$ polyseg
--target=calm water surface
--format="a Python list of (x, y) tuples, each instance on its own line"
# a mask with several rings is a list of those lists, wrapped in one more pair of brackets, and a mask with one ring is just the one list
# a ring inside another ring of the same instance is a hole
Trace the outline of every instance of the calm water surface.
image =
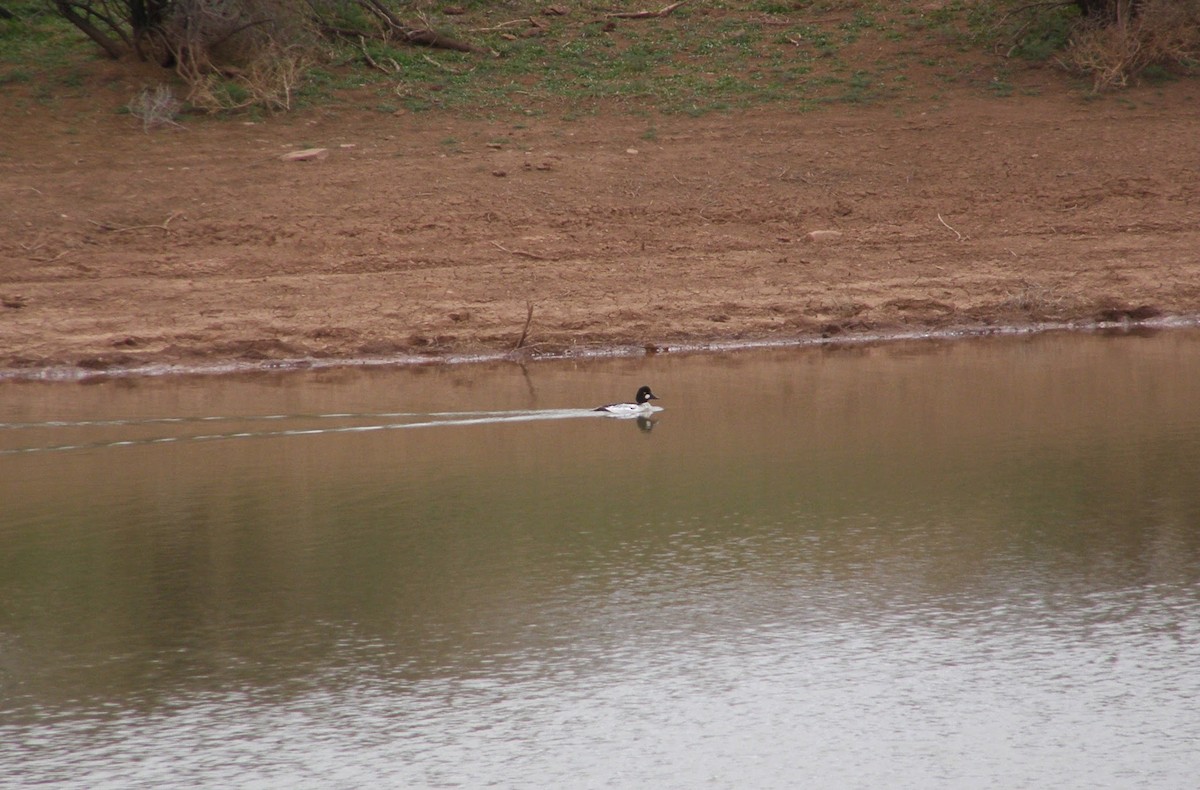
[[(1071, 336), (611, 361), (60, 384), (0, 383), (0, 785), (78, 787), (528, 787), (1195, 788), (1200, 756), (1200, 335), (1174, 332), (1147, 338)], [(573, 410), (630, 395), (649, 382), (667, 407), (650, 426)]]

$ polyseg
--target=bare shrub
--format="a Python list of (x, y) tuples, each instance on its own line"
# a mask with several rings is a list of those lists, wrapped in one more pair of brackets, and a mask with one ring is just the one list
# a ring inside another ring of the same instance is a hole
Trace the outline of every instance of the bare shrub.
[(1043, 285), (1022, 281), (1023, 287), (1015, 291), (1007, 291), (1007, 297), (995, 306), (1002, 311), (1011, 311), (1035, 320), (1047, 320), (1063, 314), (1065, 306), (1070, 299), (1069, 295), (1058, 292)]
[(126, 105), (130, 114), (142, 121), (144, 132), (162, 125), (181, 126), (176, 120), (183, 104), (177, 99), (169, 86), (161, 84), (153, 88), (145, 88)]
[[(271, 109), (289, 109), (295, 88), (306, 65), (304, 54), (315, 50), (319, 36), (311, 0), (53, 0), (59, 12), (96, 42), (114, 59), (132, 50), (141, 60), (150, 60), (174, 69), (187, 86), (187, 102), (206, 110), (230, 109), (255, 105)], [(139, 111), (149, 109), (138, 101)]]
[(241, 67), (216, 67), (210, 62), (191, 61), (179, 70), (189, 87), (188, 100), (193, 106), (210, 111), (239, 109), (253, 106), (282, 111), (290, 110), (294, 92), (301, 81), (309, 63), (305, 50), (272, 44), (257, 51), (253, 57)]
[(1089, 15), (1081, 19), (1061, 60), (1068, 69), (1091, 76), (1094, 90), (1099, 91), (1122, 87), (1149, 66), (1192, 66), (1200, 56), (1200, 0), (1113, 0), (1111, 13), (1105, 16)]
[(303, 53), (313, 41), (308, 6), (297, 0), (175, 0), (173, 14), (159, 32), (177, 72), (189, 87), (187, 99), (193, 105), (206, 110), (235, 109), (256, 105), (271, 110), (290, 110), (293, 92), (307, 64)]
[[(419, 8), (423, 26), (414, 27), (405, 23), (391, 5), (395, 0), (51, 0), (60, 14), (96, 42), (111, 58), (118, 59), (128, 52), (175, 70), (187, 87), (186, 101), (198, 108), (211, 111), (257, 106), (270, 110), (290, 110), (294, 94), (322, 40), (342, 38), (360, 42), (367, 38), (470, 52), (486, 52), (478, 47), (437, 33)], [(139, 112), (152, 109), (138, 104)]]

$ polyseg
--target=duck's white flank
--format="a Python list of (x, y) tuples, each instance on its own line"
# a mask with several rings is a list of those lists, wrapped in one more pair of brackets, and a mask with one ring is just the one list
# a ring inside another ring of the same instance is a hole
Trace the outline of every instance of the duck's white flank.
[(598, 407), (593, 411), (622, 416), (634, 416), (646, 414), (661, 410), (661, 407), (654, 406), (650, 401), (658, 399), (649, 386), (641, 386), (635, 396), (635, 403), (614, 403)]

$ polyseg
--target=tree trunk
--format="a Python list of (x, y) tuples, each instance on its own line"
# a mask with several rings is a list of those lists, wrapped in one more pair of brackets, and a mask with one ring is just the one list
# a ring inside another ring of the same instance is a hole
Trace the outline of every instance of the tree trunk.
[(1123, 16), (1137, 16), (1142, 0), (1074, 0), (1082, 15), (1087, 18), (1105, 24), (1116, 22)]
[(70, 0), (55, 0), (55, 5), (61, 15), (84, 33), (103, 49), (110, 58), (119, 59), (125, 50), (119, 43), (92, 24), (90, 20), (78, 13)]
[(124, 0), (129, 12), (129, 20), (135, 36), (153, 29), (161, 28), (166, 21), (168, 3), (163, 0)]

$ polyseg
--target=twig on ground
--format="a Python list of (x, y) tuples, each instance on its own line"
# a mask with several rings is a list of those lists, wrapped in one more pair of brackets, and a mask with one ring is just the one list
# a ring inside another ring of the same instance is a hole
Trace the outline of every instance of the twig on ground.
[(500, 23), (492, 27), (478, 28), (471, 29), (469, 32), (492, 32), (514, 26), (519, 25), (527, 25), (531, 22), (528, 16), (522, 18)]
[(512, 255), (524, 257), (536, 260), (547, 261), (557, 260), (555, 258), (541, 255), (521, 250), (510, 249), (505, 247), (497, 241), (491, 241), (493, 245), (502, 251)]
[(359, 38), (360, 45), (364, 58), (368, 65), (390, 76), (394, 73), (381, 66), (371, 55), (366, 45), (366, 41), (364, 36), (360, 35)]
[(415, 28), (407, 25), (381, 0), (365, 0), (363, 4), (368, 11), (374, 14), (387, 29), (387, 33), (395, 35), (407, 43), (471, 53), (499, 55), (494, 51), (436, 33), (430, 26), (423, 28)]
[(106, 223), (102, 223), (92, 220), (88, 220), (88, 222), (107, 232), (121, 232), (144, 229), (160, 229), (166, 232), (170, 233), (169, 223), (176, 218), (184, 214), (180, 211), (176, 211), (171, 213), (164, 222), (157, 224), (153, 224), (117, 227)]
[(461, 72), (451, 67), (441, 63), (425, 54), (422, 54), (422, 58), (434, 66), (438, 68), (453, 74), (460, 74)]
[(606, 18), (636, 19), (661, 18), (668, 16), (676, 9), (684, 4), (688, 0), (680, 0), (656, 11), (624, 12), (614, 12), (605, 14)]
[(30, 256), (30, 260), (41, 262), (54, 262), (74, 251), (71, 249), (66, 249), (51, 257), (38, 257)]
[(958, 241), (962, 241), (964, 239), (963, 235), (954, 228), (947, 223), (938, 212), (937, 216), (938, 220), (947, 228), (953, 232), (956, 236)]
[(514, 347), (514, 351), (522, 348), (524, 345), (528, 336), (534, 310), (533, 305), (531, 301), (527, 301), (527, 315), (523, 330), (519, 339)]

